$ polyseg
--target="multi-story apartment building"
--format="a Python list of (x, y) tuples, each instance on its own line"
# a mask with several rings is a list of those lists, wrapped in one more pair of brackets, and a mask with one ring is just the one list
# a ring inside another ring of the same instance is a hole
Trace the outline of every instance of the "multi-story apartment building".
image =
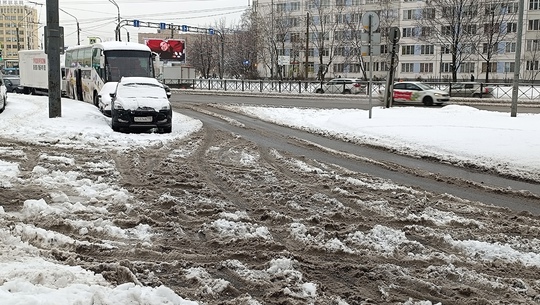
[(0, 0), (0, 49), (2, 52), (2, 60), (0, 63), (0, 68), (9, 69), (18, 68), (18, 51), (25, 49), (37, 49), (39, 46), (39, 39), (38, 35), (39, 21), (37, 9), (24, 4), (24, 1), (16, 0)]
[(271, 39), (265, 38), (263, 44), (274, 44), (274, 54), (268, 46), (262, 61), (271, 61), (271, 64), (260, 64), (262, 75), (276, 74), (270, 68), (281, 54), (290, 59), (290, 63), (284, 65), (285, 77), (301, 77), (316, 78), (321, 71), (326, 71), (325, 78), (342, 77), (361, 77), (369, 74), (369, 56), (362, 54), (362, 45), (367, 45), (360, 38), (366, 29), (361, 23), (362, 16), (367, 12), (375, 12), (379, 18), (378, 28), (375, 32), (381, 35), (381, 45), (374, 44), (373, 73), (375, 78), (386, 78), (389, 67), (391, 47), (388, 37), (389, 28), (396, 27), (400, 32), (400, 37), (396, 50), (398, 57), (395, 76), (402, 79), (447, 80), (454, 76), (459, 80), (475, 79), (481, 81), (500, 82), (513, 79), (517, 42), (522, 40), (522, 47), (520, 79), (533, 81), (540, 80), (540, 0), (525, 0), (522, 38), (517, 39), (518, 19), (518, 0), (284, 0), (256, 0), (253, 5), (259, 17), (260, 28), (263, 36), (275, 37)]

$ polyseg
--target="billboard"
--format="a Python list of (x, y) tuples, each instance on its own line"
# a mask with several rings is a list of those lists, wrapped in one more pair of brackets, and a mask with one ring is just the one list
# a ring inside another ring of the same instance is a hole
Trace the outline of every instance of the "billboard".
[(148, 47), (154, 52), (158, 54), (161, 60), (166, 61), (176, 61), (185, 62), (185, 40), (167, 39), (146, 39), (145, 42)]

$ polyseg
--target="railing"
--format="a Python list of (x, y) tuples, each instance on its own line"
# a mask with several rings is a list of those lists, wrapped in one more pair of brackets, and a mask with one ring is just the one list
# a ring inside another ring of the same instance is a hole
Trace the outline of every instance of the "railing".
[[(237, 92), (266, 93), (312, 94), (315, 94), (317, 89), (322, 87), (325, 82), (315, 81), (309, 81), (249, 80), (225, 79), (186, 79), (182, 80), (164, 80), (164, 82), (172, 88), (179, 88), (197, 90), (224, 91)], [(504, 83), (480, 83), (480, 93), (483, 93), (485, 88), (491, 88), (491, 96), (480, 96), (478, 97), (504, 100), (511, 100), (513, 88), (512, 84)], [(531, 84), (523, 84), (518, 87), (518, 99), (525, 100), (538, 100), (540, 103), (540, 86)], [(386, 81), (372, 81), (372, 96), (379, 96), (384, 93)], [(424, 82), (435, 88), (446, 91), (450, 90), (450, 83), (446, 82)], [(369, 81), (362, 82), (367, 89), (362, 95), (367, 95), (369, 92)]]

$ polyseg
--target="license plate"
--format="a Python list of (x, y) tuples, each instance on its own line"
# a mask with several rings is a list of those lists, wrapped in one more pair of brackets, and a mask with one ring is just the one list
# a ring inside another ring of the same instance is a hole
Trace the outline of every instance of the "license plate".
[(151, 116), (148, 116), (144, 117), (134, 117), (134, 121), (137, 122), (151, 122), (153, 121), (153, 117)]

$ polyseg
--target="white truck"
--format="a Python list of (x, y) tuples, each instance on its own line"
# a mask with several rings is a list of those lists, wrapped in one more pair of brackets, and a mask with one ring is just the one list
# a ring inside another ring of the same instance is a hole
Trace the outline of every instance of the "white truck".
[[(48, 63), (47, 54), (42, 50), (21, 50), (19, 53), (19, 63), (20, 85), (23, 89), (23, 93), (28, 94), (36, 94), (47, 95), (49, 86), (48, 79)], [(63, 55), (60, 59), (61, 65), (61, 91), (63, 97), (65, 90), (65, 82), (64, 80), (65, 72), (63, 60)]]
[(161, 82), (171, 87), (178, 88), (188, 88), (192, 86), (192, 82), (196, 77), (196, 69), (188, 65), (182, 64), (170, 64), (166, 65), (158, 66), (159, 71), (157, 79)]

